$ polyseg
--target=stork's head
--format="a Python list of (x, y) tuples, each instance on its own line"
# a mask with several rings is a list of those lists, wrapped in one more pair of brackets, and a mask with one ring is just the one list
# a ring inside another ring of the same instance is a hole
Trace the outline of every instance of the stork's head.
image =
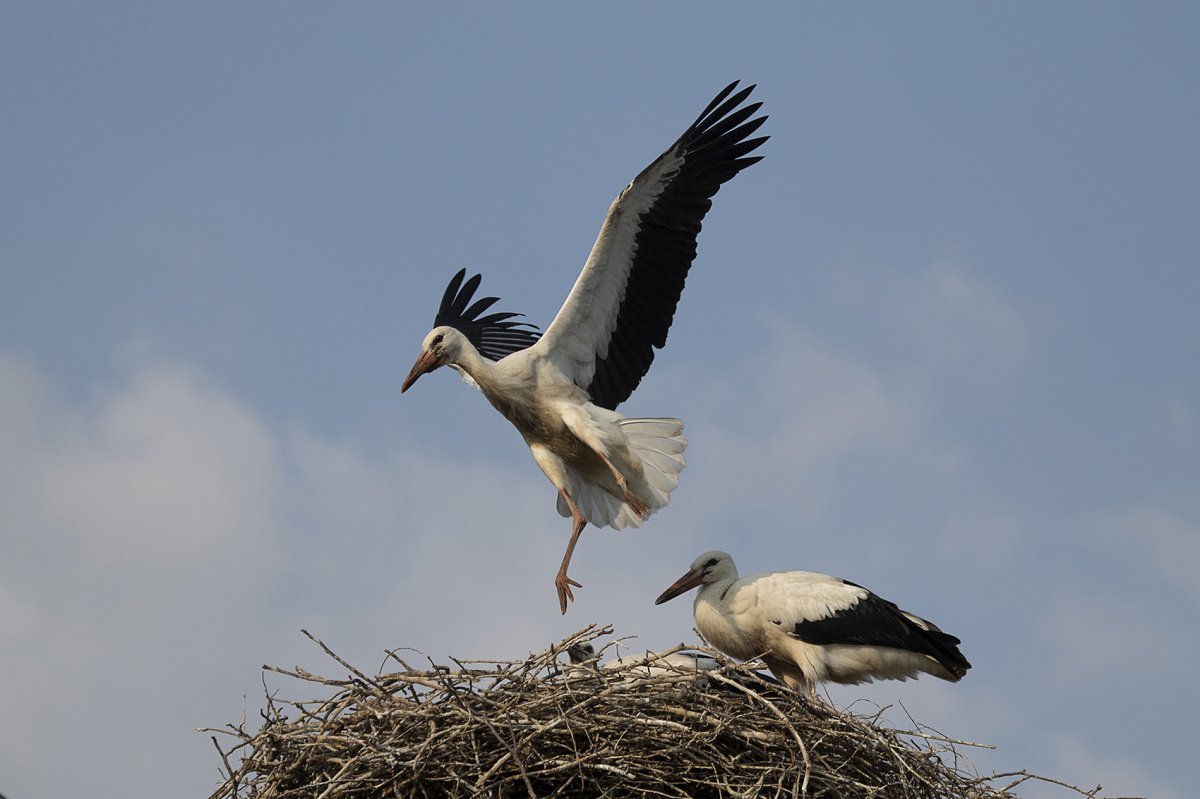
[(465, 269), (457, 272), (448, 285), (434, 320), (434, 327), (425, 338), (421, 354), (402, 386), (401, 394), (422, 375), (444, 365), (460, 366), (463, 351), (470, 347), (488, 360), (497, 361), (509, 354), (527, 348), (537, 341), (540, 334), (535, 326), (527, 323), (510, 321), (521, 314), (505, 312), (484, 314), (499, 298), (487, 297), (471, 302), (482, 278), (478, 274), (466, 280)]
[(737, 580), (737, 570), (732, 558), (728, 553), (721, 551), (709, 551), (698, 557), (691, 565), (689, 571), (670, 586), (656, 599), (655, 604), (661, 604), (699, 586), (726, 580)]
[(429, 332), (423, 342), (420, 355), (401, 386), (402, 394), (422, 375), (449, 363), (455, 363), (466, 340), (460, 332), (450, 326), (438, 326)]
[(568, 658), (572, 664), (577, 665), (585, 664), (590, 661), (595, 661), (598, 659), (593, 645), (587, 641), (570, 645), (567, 649)]

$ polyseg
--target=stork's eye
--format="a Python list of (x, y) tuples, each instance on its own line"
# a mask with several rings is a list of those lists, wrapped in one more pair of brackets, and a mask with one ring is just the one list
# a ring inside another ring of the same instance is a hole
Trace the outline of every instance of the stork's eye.
[(439, 334), (435, 336), (431, 343), (436, 346), (442, 342), (444, 338), (444, 334)]
[(719, 561), (715, 558), (710, 558), (704, 565), (705, 568), (710, 568), (716, 565)]

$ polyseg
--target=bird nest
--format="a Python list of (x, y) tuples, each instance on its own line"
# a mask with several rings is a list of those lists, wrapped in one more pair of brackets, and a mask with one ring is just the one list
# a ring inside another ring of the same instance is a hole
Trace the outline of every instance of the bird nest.
[(718, 669), (703, 673), (631, 665), (597, 670), (566, 665), (562, 656), (570, 645), (590, 642), (612, 630), (591, 626), (541, 652), (515, 662), (452, 661), (452, 665), (415, 668), (391, 651), (384, 666), (402, 669), (368, 677), (312, 638), (350, 674), (346, 679), (326, 679), (299, 669), (264, 668), (296, 679), (329, 697), (312, 700), (283, 700), (268, 690), (260, 728), (252, 733), (243, 723), (206, 731), (224, 735), (225, 748), (212, 736), (225, 768), (224, 780), (210, 799), (317, 797), (328, 799), (395, 797), (949, 797), (1003, 799), (1028, 780), (1055, 783), (1071, 794), (1092, 797), (1098, 793), (1022, 772), (979, 776), (959, 751), (978, 744), (952, 740), (926, 729), (896, 730), (880, 725), (880, 715), (851, 714), (808, 701), (711, 650), (694, 646), (717, 659)]

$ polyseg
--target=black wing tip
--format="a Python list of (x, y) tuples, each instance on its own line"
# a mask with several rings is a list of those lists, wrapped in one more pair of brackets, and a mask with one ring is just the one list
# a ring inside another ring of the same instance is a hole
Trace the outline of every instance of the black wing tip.
[(916, 649), (933, 658), (951, 674), (955, 682), (961, 680), (972, 666), (959, 649), (961, 642), (959, 638), (942, 630), (936, 624), (922, 619), (927, 628), (916, 624), (902, 613), (901, 618), (916, 641), (922, 644)]
[(963, 678), (972, 665), (961, 652), (958, 646), (961, 642), (958, 638), (944, 633), (945, 639), (938, 641), (935, 647), (938, 653), (931, 653), (954, 677), (956, 682)]
[[(714, 97), (697, 117), (689, 128), (689, 130), (701, 125), (705, 119), (711, 115), (718, 117), (724, 116), (728, 112), (728, 108), (719, 113), (713, 113), (734, 91), (740, 83), (740, 79), (736, 79), (727, 85)], [(752, 84), (743, 88), (731, 102), (731, 107), (736, 107), (756, 88), (757, 84)]]
[(685, 157), (713, 151), (727, 151), (746, 141), (754, 142), (751, 146), (743, 147), (740, 154), (744, 154), (766, 142), (770, 137), (765, 135), (751, 141), (747, 138), (761, 127), (770, 116), (766, 114), (753, 116), (761, 110), (763, 104), (760, 100), (742, 106), (758, 84), (751, 84), (734, 92), (740, 81), (735, 80), (719, 92), (681, 136), (672, 149)]
[[(463, 319), (472, 320), (478, 315), (478, 311), (473, 315), (468, 312), (468, 307), (482, 279), (480, 272), (466, 279), (467, 268), (461, 268), (452, 276), (443, 295), (435, 320), (435, 326), (450, 325)], [(475, 306), (483, 304), (485, 308), (499, 298), (482, 298)]]
[(507, 355), (529, 347), (539, 339), (541, 334), (537, 326), (528, 322), (510, 321), (524, 315), (516, 312), (496, 312), (481, 316), (483, 312), (499, 301), (499, 297), (483, 297), (471, 303), (482, 279), (481, 272), (466, 279), (467, 270), (463, 268), (456, 272), (449, 282), (434, 320), (434, 327), (447, 326), (460, 330), (481, 354), (492, 360), (499, 360)]

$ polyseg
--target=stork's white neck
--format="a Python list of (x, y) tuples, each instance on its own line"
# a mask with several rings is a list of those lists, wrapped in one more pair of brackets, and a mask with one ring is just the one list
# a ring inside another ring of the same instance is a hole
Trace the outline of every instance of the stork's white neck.
[(448, 361), (448, 365), (457, 370), (466, 382), (481, 391), (492, 405), (524, 434), (539, 425), (536, 419), (536, 380), (528, 370), (514, 369), (501, 366), (502, 362), (487, 360), (464, 336), (458, 347)]
[(703, 602), (719, 609), (725, 610), (725, 594), (737, 579), (736, 575), (721, 578), (715, 581), (703, 584), (697, 594), (693, 605), (698, 606)]
[(761, 652), (759, 643), (739, 624), (730, 602), (729, 590), (737, 580), (736, 574), (703, 585), (697, 593), (694, 603), (694, 616), (698, 630), (716, 648), (738, 658), (746, 659), (758, 656)]
[(494, 363), (481, 355), (465, 336), (457, 334), (453, 350), (450, 354), (447, 364), (462, 376), (464, 381), (487, 394), (495, 382), (491, 374), (494, 368)]
[(489, 360), (483, 357), (472, 347), (468, 344), (463, 350), (458, 357), (447, 364), (459, 374), (465, 382), (480, 391), (484, 391), (484, 385), (491, 383), (490, 369), (492, 364)]

